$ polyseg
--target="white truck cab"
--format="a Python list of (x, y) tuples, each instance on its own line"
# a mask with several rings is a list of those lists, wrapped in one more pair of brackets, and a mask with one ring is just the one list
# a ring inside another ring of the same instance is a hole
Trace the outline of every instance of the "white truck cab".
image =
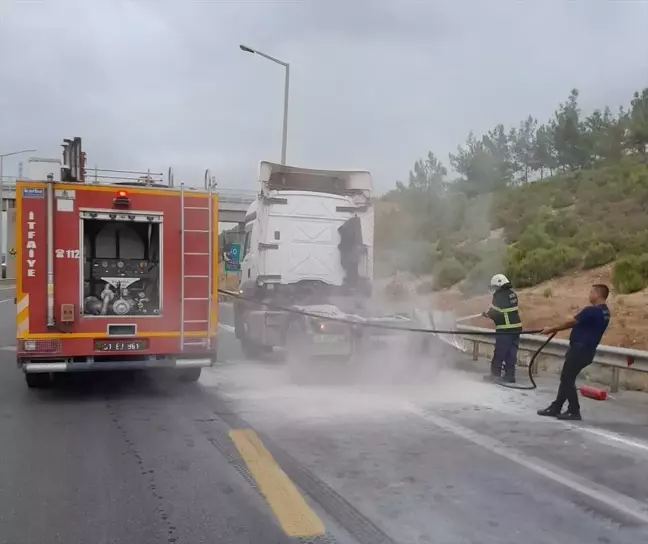
[[(246, 299), (278, 305), (306, 307), (333, 305), (337, 308), (370, 293), (373, 279), (373, 251), (374, 212), (372, 202), (373, 182), (368, 171), (318, 170), (261, 162), (259, 178), (261, 188), (258, 198), (249, 208), (246, 215), (244, 254), (241, 263), (241, 292)], [(236, 328), (237, 335), (247, 353), (256, 353), (277, 346), (286, 347), (288, 329), (295, 326), (295, 316), (269, 310), (258, 304), (240, 301), (235, 306)], [(299, 320), (299, 326), (308, 336), (310, 320)], [(348, 330), (334, 335), (338, 342), (343, 335), (348, 341)]]

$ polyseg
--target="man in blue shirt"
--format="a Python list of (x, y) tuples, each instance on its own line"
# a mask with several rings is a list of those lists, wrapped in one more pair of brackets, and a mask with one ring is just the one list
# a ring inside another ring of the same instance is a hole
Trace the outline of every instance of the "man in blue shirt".
[[(606, 285), (598, 284), (591, 287), (589, 296), (590, 306), (585, 307), (574, 317), (555, 327), (548, 327), (542, 330), (542, 334), (551, 334), (569, 329), (573, 330), (569, 337), (569, 345), (560, 377), (560, 384), (555, 401), (547, 408), (538, 411), (538, 415), (554, 417), (569, 420), (581, 420), (580, 406), (576, 389), (576, 379), (581, 370), (592, 363), (596, 350), (610, 321), (610, 311), (607, 306), (606, 301), (611, 290)], [(560, 413), (567, 400), (567, 412)]]
[[(538, 415), (554, 417), (566, 420), (581, 420), (580, 408), (575, 381), (579, 373), (592, 362), (598, 345), (609, 324), (610, 313), (606, 303), (609, 293), (609, 288), (601, 283), (592, 286), (589, 295), (590, 306), (584, 308), (574, 317), (557, 326), (543, 329), (543, 334), (549, 335), (564, 330), (571, 329), (569, 349), (566, 354), (561, 374), (560, 383), (556, 400), (547, 408), (538, 411)], [(566, 412), (560, 413), (566, 400), (568, 407)]]

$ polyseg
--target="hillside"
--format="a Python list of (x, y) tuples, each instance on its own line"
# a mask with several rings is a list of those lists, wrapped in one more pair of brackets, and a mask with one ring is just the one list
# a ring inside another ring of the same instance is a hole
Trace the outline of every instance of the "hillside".
[(499, 124), (479, 137), (471, 132), (463, 144), (448, 156), (455, 178), (448, 179), (449, 171), (433, 152), (415, 162), (406, 183), (396, 182), (396, 188), (382, 197), (384, 205), (376, 207), (376, 273), (388, 277), (398, 271), (409, 272), (417, 276), (432, 276), (432, 280), (420, 286), (420, 292), (443, 290), (459, 284), (465, 294), (479, 294), (490, 276), (496, 272), (505, 272), (517, 287), (530, 287), (551, 279), (615, 262), (612, 280), (619, 294), (641, 291), (648, 283), (648, 92), (647, 88), (633, 93), (628, 107), (620, 106), (615, 114), (609, 106), (584, 114), (579, 105), (579, 90), (573, 89), (548, 120), (541, 124), (531, 114), (513, 128)]
[[(557, 323), (587, 304), (587, 298), (590, 284), (602, 282), (610, 284), (611, 280), (611, 266), (606, 266), (596, 269), (577, 272), (569, 276), (550, 280), (534, 287), (518, 290), (522, 320), (525, 328), (533, 329)], [(648, 349), (648, 335), (646, 335), (646, 320), (648, 316), (648, 290), (628, 295), (619, 295), (613, 293), (609, 301), (612, 314), (612, 320), (603, 340), (605, 344), (644, 350)], [(458, 316), (472, 315), (484, 311), (490, 303), (490, 295), (466, 298), (457, 288), (434, 294), (434, 307), (452, 310)], [(492, 323), (483, 317), (469, 322), (476, 326), (492, 327)], [(567, 337), (569, 332), (562, 332), (559, 337)]]
[[(648, 165), (641, 156), (629, 156), (614, 164), (559, 175), (548, 179), (505, 188), (491, 194), (477, 196), (463, 201), (463, 213), (453, 215), (454, 223), (434, 241), (404, 239), (400, 245), (387, 249), (379, 245), (377, 259), (384, 262), (377, 268), (390, 274), (398, 270), (411, 272), (417, 275), (432, 275), (434, 279), (420, 288), (422, 292), (441, 290), (458, 284), (465, 294), (482, 294), (491, 275), (498, 272), (505, 272), (518, 288), (534, 286), (550, 279), (596, 268), (618, 260), (623, 264), (613, 280), (618, 292), (627, 293), (643, 289), (648, 282), (648, 250)], [(400, 225), (406, 232), (413, 216), (404, 212), (402, 207), (377, 214), (377, 233), (383, 223), (393, 232), (393, 225)]]

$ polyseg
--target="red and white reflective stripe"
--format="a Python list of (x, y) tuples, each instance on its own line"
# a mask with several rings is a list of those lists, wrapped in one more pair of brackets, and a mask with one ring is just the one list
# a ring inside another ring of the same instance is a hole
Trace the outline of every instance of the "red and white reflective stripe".
[(16, 312), (17, 336), (19, 337), (28, 333), (29, 331), (29, 295), (24, 293), (17, 302), (16, 308)]

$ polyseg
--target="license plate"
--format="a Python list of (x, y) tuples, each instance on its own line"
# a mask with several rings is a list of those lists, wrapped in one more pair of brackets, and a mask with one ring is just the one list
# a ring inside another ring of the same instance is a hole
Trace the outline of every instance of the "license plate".
[(332, 334), (328, 335), (322, 334), (316, 334), (313, 339), (315, 343), (322, 343), (326, 344), (337, 343), (343, 343), (347, 342), (347, 337), (344, 335), (336, 335)]
[(136, 339), (132, 340), (95, 340), (95, 350), (103, 352), (127, 352), (140, 351), (148, 349), (148, 339)]

